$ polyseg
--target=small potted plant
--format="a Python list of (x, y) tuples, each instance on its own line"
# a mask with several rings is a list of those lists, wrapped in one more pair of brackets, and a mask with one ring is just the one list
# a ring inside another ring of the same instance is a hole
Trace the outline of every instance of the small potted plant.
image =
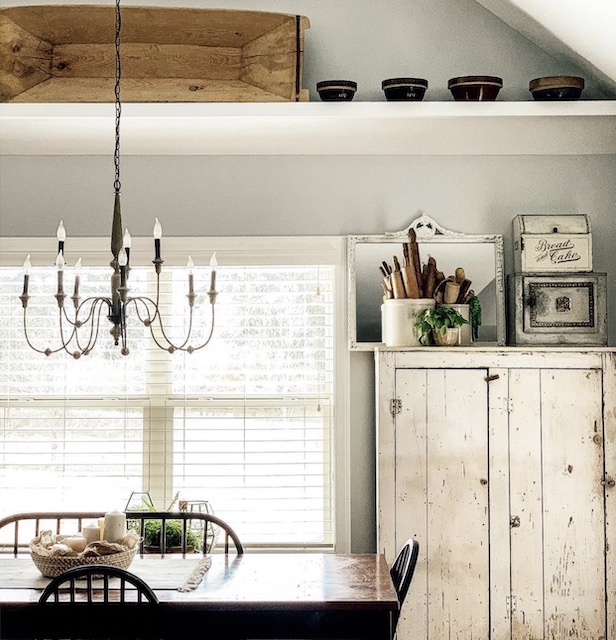
[[(183, 522), (180, 520), (166, 520), (165, 543), (165, 553), (182, 552), (182, 544)], [(159, 520), (146, 520), (144, 528), (144, 550), (148, 553), (160, 553), (160, 541), (162, 522)], [(200, 549), (200, 541), (196, 534), (189, 528), (187, 528), (186, 545), (186, 552), (191, 553)]]
[(452, 346), (457, 344), (459, 335), (459, 327), (468, 322), (459, 312), (453, 308), (440, 304), (431, 309), (425, 309), (419, 312), (414, 321), (414, 327), (420, 344), (424, 345), (428, 345), (431, 336), (437, 346)]
[[(161, 537), (162, 521), (156, 519), (146, 520), (144, 524), (143, 539), (144, 552), (149, 553), (160, 553), (161, 547)], [(165, 529), (165, 553), (182, 552), (183, 520), (167, 519)], [(140, 502), (127, 507), (127, 511), (156, 512), (156, 509), (148, 493), (138, 492)], [(201, 550), (201, 541), (199, 536), (188, 527), (186, 533), (186, 552), (190, 553)], [(140, 534), (140, 523), (136, 520), (131, 520), (128, 514), (127, 519), (129, 528)], [(179, 491), (168, 506), (166, 511), (171, 511), (179, 499)]]

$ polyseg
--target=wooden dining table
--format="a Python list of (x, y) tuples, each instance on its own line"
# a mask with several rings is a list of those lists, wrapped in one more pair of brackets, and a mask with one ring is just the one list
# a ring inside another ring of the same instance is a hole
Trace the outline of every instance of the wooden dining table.
[[(128, 570), (150, 581), (159, 601), (161, 637), (190, 640), (198, 638), (245, 639), (254, 638), (392, 640), (398, 611), (398, 600), (384, 555), (375, 554), (291, 553), (246, 553), (242, 555), (212, 554), (211, 564), (196, 588), (183, 593), (169, 576), (194, 566), (194, 556), (136, 556)], [(30, 640), (36, 637), (36, 616), (40, 595), (47, 582), (35, 568), (30, 556), (0, 558), (0, 640)]]

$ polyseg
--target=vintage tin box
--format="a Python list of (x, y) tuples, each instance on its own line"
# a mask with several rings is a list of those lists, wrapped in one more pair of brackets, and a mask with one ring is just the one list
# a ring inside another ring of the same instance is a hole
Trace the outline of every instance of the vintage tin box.
[(589, 217), (585, 215), (518, 215), (513, 220), (514, 268), (515, 273), (541, 273), (592, 272), (592, 240)]
[(576, 273), (547, 275), (527, 274), (512, 274), (508, 276), (508, 341), (510, 345), (559, 345), (594, 346), (607, 344), (606, 273)]

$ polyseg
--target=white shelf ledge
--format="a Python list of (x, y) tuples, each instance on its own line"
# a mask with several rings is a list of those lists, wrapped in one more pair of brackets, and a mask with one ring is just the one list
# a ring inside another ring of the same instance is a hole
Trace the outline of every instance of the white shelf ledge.
[[(122, 106), (122, 155), (588, 155), (616, 154), (616, 101), (534, 102), (451, 102), (406, 103), (368, 102), (332, 103), (128, 103)], [(8, 104), (0, 104), (0, 155), (108, 155), (113, 153), (114, 129), (114, 104)]]

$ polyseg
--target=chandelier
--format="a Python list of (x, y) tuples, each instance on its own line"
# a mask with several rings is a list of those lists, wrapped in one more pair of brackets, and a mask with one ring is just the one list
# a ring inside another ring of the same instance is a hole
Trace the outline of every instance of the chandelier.
[(210, 330), (205, 341), (197, 346), (189, 345), (193, 326), (193, 312), (196, 296), (194, 289), (193, 260), (188, 256), (188, 328), (183, 340), (175, 345), (169, 338), (165, 329), (160, 309), (161, 276), (163, 261), (161, 253), (162, 226), (156, 217), (153, 233), (155, 254), (153, 262), (156, 276), (156, 293), (154, 299), (144, 296), (131, 296), (129, 286), (131, 236), (127, 228), (123, 234), (120, 200), (120, 128), (121, 106), (120, 92), (121, 70), (120, 46), (121, 24), (120, 0), (116, 0), (115, 11), (115, 134), (114, 162), (115, 171), (114, 190), (115, 194), (111, 235), (112, 271), (110, 296), (87, 297), (83, 301), (79, 294), (81, 257), (75, 265), (74, 289), (71, 297), (73, 308), (70, 314), (65, 304), (67, 295), (64, 291), (64, 276), (65, 266), (64, 247), (67, 233), (61, 220), (57, 229), (58, 251), (56, 260), (57, 276), (57, 290), (55, 294), (59, 316), (59, 346), (41, 349), (33, 345), (28, 334), (27, 310), (30, 297), (28, 293), (29, 283), (30, 255), (25, 259), (23, 289), (20, 299), (22, 303), (25, 339), (32, 349), (47, 356), (64, 350), (76, 359), (91, 352), (98, 340), (101, 319), (104, 311), (113, 326), (110, 330), (115, 346), (120, 346), (122, 355), (128, 355), (127, 323), (128, 311), (131, 305), (139, 322), (149, 329), (151, 337), (158, 347), (171, 353), (179, 350), (190, 353), (203, 348), (210, 342), (214, 331), (216, 292), (215, 287), (217, 261), (214, 253), (210, 261), (211, 270), (209, 296), (211, 311)]

